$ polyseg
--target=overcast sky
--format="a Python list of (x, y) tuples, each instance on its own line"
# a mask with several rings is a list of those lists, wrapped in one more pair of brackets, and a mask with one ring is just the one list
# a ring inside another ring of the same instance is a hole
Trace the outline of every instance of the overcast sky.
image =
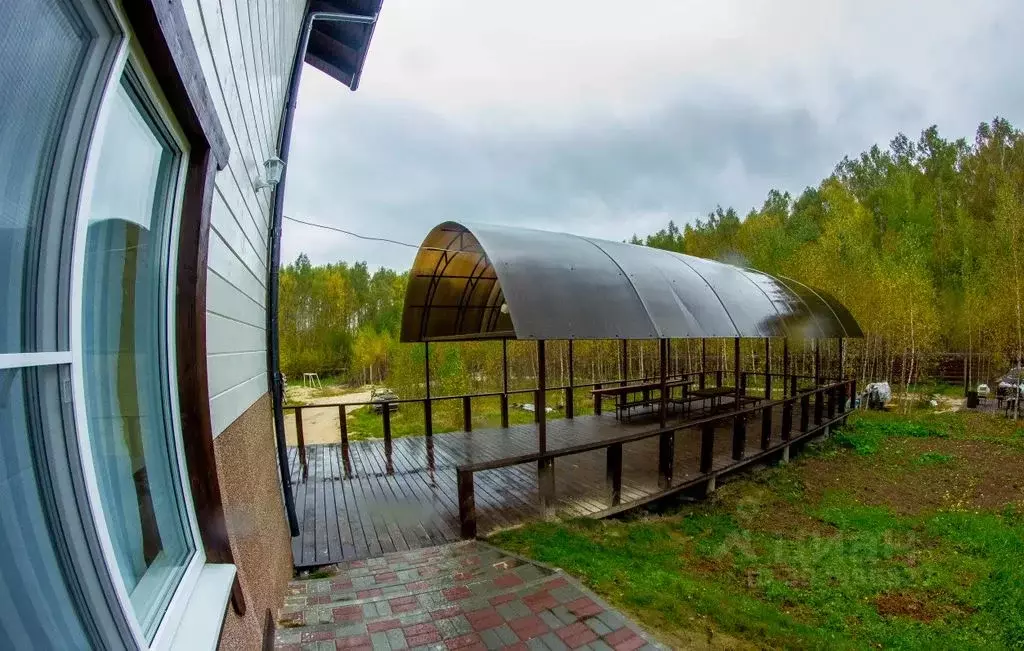
[[(619, 240), (701, 217), (719, 204), (745, 211), (761, 204), (769, 188), (780, 188), (796, 194), (830, 173), (837, 161), (904, 132), (915, 139), (925, 127), (936, 123), (945, 138), (972, 137), (979, 122), (1000, 115), (1024, 126), (1023, 38), (1024, 2), (1013, 0), (960, 1), (780, 0), (647, 0), (631, 3), (596, 0), (385, 0), (358, 92), (354, 93), (308, 65), (304, 73), (294, 129), (286, 199), (286, 215), (418, 244), (433, 225), (448, 219), (504, 223)], [(415, 251), (285, 222), (283, 258), (288, 263), (303, 251), (316, 263), (365, 260), (372, 266), (410, 267)]]

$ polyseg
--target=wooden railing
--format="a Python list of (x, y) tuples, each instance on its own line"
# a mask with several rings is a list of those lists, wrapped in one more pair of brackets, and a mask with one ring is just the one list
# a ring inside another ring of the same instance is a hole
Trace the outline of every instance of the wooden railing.
[[(340, 440), (343, 464), (349, 466), (349, 437), (347, 419), (348, 408), (379, 407), (381, 419), (386, 458), (392, 457), (391, 405), (422, 404), (424, 412), (424, 435), (430, 437), (434, 434), (433, 404), (444, 401), (462, 401), (463, 430), (469, 432), (473, 430), (472, 409), (472, 399), (499, 398), (500, 404), (501, 428), (509, 428), (509, 396), (532, 394), (534, 407), (534, 421), (538, 422), (542, 415), (536, 407), (539, 403), (539, 387), (493, 392), (436, 396), (425, 398), (415, 398), (338, 403), (323, 403), (307, 405), (285, 405), (282, 411), (294, 411), (297, 444), (300, 467), (304, 480), (308, 475), (304, 432), (303, 413), (311, 410), (324, 409), (337, 409), (339, 413)], [(564, 417), (570, 419), (575, 417), (575, 390), (645, 383), (656, 381), (657, 377), (642, 377), (546, 387), (546, 392), (564, 392)], [(693, 378), (699, 388), (722, 387), (726, 375), (732, 372), (721, 369), (672, 374), (668, 379)], [(792, 382), (793, 388), (789, 395), (796, 393), (796, 383), (798, 379), (814, 380), (813, 376), (772, 374), (774, 377), (787, 378)], [(741, 376), (741, 390), (745, 389), (747, 376), (765, 377), (763, 373), (743, 372)], [(602, 415), (602, 398), (594, 395), (594, 414)]]
[[(509, 396), (533, 394), (534, 422), (540, 421), (541, 413), (535, 408), (539, 402), (539, 388), (511, 389), (506, 392), (491, 392), (437, 396), (426, 398), (416, 398), (338, 403), (323, 403), (307, 405), (284, 405), (283, 411), (293, 411), (295, 416), (296, 438), (300, 466), (304, 480), (308, 475), (304, 435), (303, 413), (314, 409), (338, 409), (340, 422), (340, 439), (343, 461), (347, 467), (349, 463), (349, 440), (347, 422), (347, 409), (361, 407), (379, 407), (382, 421), (382, 428), (386, 457), (390, 459), (392, 444), (391, 419), (391, 405), (422, 404), (424, 411), (424, 436), (433, 436), (433, 403), (445, 401), (461, 401), (462, 405), (464, 431), (472, 431), (472, 399), (496, 398), (500, 399), (501, 428), (509, 427)], [(571, 419), (575, 416), (575, 391), (580, 389), (599, 388), (603, 386), (617, 386), (654, 381), (653, 377), (618, 379), (595, 382), (547, 387), (546, 392), (564, 392), (565, 417)], [(601, 414), (600, 398), (595, 400), (595, 413)], [(672, 375), (676, 378), (696, 375), (700, 372)], [(714, 375), (715, 371), (708, 371), (707, 375)], [(719, 379), (722, 371), (717, 371)]]
[[(458, 466), (457, 470), (458, 500), (462, 538), (474, 538), (477, 532), (474, 486), (474, 473), (529, 463), (538, 463), (539, 508), (546, 515), (553, 511), (555, 502), (555, 460), (562, 457), (606, 449), (607, 494), (611, 506), (601, 514), (611, 514), (685, 489), (713, 475), (715, 428), (724, 422), (732, 421), (732, 464), (723, 470), (735, 469), (771, 452), (773, 431), (773, 409), (782, 407), (780, 438), (784, 443), (807, 437), (847, 415), (852, 402), (847, 399), (856, 396), (856, 380), (843, 380), (819, 386), (779, 400), (772, 400), (726, 413), (715, 414), (657, 429), (559, 449)], [(626, 505), (621, 503), (623, 445), (656, 437), (659, 439), (658, 480), (660, 491)], [(684, 430), (700, 430), (699, 477), (680, 485), (672, 486), (675, 458), (675, 435)], [(761, 414), (760, 454), (746, 458), (747, 416)], [(799, 402), (800, 410), (799, 436), (793, 438), (793, 410)], [(814, 401), (813, 413), (810, 405), (812, 397)]]

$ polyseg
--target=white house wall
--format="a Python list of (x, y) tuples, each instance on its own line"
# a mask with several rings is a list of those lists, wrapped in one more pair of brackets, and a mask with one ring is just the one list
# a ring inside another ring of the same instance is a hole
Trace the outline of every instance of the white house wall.
[(207, 340), (212, 419), (215, 437), (268, 391), (266, 347), (266, 313), (267, 247), (272, 207), (272, 193), (253, 189), (254, 180), (262, 171), (263, 162), (277, 153), (278, 130), (306, 0), (183, 0), (183, 5), (215, 106), (229, 141), (232, 153), (227, 167), (217, 174), (211, 217), (207, 302)]

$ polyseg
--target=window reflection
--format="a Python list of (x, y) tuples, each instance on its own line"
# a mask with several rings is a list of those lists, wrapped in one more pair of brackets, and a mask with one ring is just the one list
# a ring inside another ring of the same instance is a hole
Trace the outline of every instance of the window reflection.
[(170, 408), (166, 350), (171, 210), (177, 157), (156, 130), (127, 82), (116, 93), (101, 149), (87, 234), (84, 280), (83, 331), (85, 393), (91, 443), (104, 510), (120, 572), (127, 586), (143, 629), (152, 635), (193, 551), (184, 511)]

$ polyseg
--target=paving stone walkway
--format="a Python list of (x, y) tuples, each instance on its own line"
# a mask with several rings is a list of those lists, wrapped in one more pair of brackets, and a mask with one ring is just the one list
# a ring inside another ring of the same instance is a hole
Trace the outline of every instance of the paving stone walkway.
[(293, 580), (279, 616), (275, 645), (279, 649), (325, 651), (339, 649), (517, 649), (548, 650), (577, 649), (643, 651), (663, 648), (633, 623), (563, 572), (545, 567), (478, 541), (467, 542), (391, 554), (381, 557), (331, 566), (329, 577)]

